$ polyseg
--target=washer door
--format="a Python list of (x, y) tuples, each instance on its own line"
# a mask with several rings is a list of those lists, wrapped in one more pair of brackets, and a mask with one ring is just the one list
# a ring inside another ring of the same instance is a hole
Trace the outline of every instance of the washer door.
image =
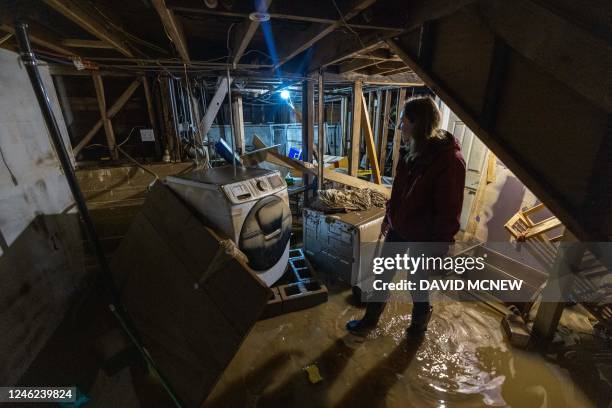
[(250, 267), (257, 271), (264, 271), (270, 269), (280, 260), (284, 253), (291, 234), (291, 225), (292, 221), (289, 207), (279, 196), (271, 195), (260, 200), (253, 206), (244, 220), (239, 239), (239, 247), (248, 258)]

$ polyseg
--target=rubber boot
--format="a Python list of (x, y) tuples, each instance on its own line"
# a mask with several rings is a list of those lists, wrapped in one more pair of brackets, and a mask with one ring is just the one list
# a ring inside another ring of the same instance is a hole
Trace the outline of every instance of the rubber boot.
[(408, 337), (418, 337), (423, 336), (427, 328), (429, 322), (432, 316), (433, 311), (433, 307), (430, 306), (427, 312), (416, 314), (412, 314), (411, 324), (406, 330)]
[(386, 303), (382, 302), (371, 302), (367, 304), (365, 315), (361, 320), (352, 320), (347, 322), (346, 327), (347, 330), (353, 333), (364, 333), (375, 328), (386, 305)]

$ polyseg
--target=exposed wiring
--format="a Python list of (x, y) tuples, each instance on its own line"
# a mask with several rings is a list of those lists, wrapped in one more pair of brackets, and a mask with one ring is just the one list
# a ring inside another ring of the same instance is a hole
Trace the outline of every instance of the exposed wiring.
[(335, 0), (331, 0), (340, 17), (344, 25), (350, 32), (354, 34), (362, 47), (363, 48), (367, 48), (361, 39), (361, 38), (357, 32), (351, 27), (348, 24), (337, 4)]

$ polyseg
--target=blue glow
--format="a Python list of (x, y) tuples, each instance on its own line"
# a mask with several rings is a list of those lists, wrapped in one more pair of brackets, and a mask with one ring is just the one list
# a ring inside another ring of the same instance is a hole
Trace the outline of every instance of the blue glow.
[(288, 100), (290, 96), (290, 95), (289, 91), (285, 90), (282, 90), (280, 93), (280, 97), (284, 100)]

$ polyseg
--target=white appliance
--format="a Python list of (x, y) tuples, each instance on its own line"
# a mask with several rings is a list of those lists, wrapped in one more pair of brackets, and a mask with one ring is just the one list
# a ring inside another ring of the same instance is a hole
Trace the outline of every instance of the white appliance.
[(181, 175), (167, 177), (166, 182), (168, 186), (199, 212), (212, 228), (222, 235), (233, 240), (249, 259), (249, 265), (269, 287), (283, 275), (287, 265), (292, 221), (286, 184), (279, 172), (258, 168), (247, 168), (237, 167), (235, 178), (232, 165), (208, 169), (197, 170)]

